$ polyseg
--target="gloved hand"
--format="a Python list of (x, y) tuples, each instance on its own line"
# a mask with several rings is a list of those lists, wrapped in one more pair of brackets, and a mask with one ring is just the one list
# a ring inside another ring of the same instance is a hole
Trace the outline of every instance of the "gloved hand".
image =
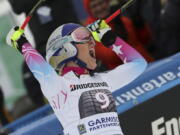
[(19, 50), (21, 53), (22, 47), (22, 45), (27, 42), (28, 42), (24, 34), (24, 30), (21, 29), (17, 26), (16, 26), (12, 28), (8, 34), (6, 38), (6, 40), (7, 44), (14, 48)]
[(106, 20), (98, 20), (93, 23), (87, 26), (87, 27), (91, 32), (94, 38), (97, 42), (101, 42), (106, 46), (108, 47), (109, 46), (113, 44), (114, 44), (116, 38), (116, 34), (114, 34), (111, 30), (110, 26), (104, 21)]

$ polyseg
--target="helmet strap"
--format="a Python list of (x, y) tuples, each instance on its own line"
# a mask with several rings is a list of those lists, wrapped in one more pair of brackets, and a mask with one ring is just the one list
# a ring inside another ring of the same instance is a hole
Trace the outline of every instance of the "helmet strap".
[(78, 65), (83, 68), (86, 68), (87, 70), (87, 64), (81, 60), (76, 57), (75, 61), (74, 62)]
[(74, 62), (82, 68), (84, 68), (88, 70), (91, 77), (92, 76), (94, 75), (94, 71), (87, 68), (87, 64), (81, 60), (76, 57), (76, 60)]

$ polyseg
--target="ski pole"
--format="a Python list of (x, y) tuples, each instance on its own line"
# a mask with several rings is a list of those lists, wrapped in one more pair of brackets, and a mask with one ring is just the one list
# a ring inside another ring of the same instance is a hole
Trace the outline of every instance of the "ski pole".
[(39, 0), (36, 4), (31, 10), (28, 14), (25, 20), (21, 26), (21, 29), (25, 30), (24, 29), (31, 19), (34, 12), (37, 8), (42, 2), (47, 1), (45, 0)]
[(106, 19), (105, 20), (106, 23), (108, 23), (114, 19), (114, 18), (120, 14), (126, 9), (133, 4), (135, 0), (130, 0), (126, 2), (121, 8), (116, 11), (110, 16)]

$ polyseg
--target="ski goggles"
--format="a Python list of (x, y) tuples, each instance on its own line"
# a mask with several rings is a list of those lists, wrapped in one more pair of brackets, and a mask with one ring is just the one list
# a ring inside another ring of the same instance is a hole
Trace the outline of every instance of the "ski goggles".
[(71, 36), (74, 42), (77, 43), (83, 43), (81, 44), (85, 43), (88, 43), (90, 41), (94, 41), (93, 37), (91, 33), (87, 28), (83, 27), (80, 27), (78, 28), (71, 33)]

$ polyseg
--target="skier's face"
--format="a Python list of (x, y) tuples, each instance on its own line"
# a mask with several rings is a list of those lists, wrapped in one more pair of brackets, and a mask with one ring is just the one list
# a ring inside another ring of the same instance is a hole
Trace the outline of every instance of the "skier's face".
[(86, 43), (80, 44), (76, 44), (77, 49), (78, 51), (78, 55), (77, 57), (81, 60), (87, 64), (87, 68), (93, 70), (95, 69), (97, 65), (96, 62), (95, 52), (94, 43), (95, 45), (93, 38), (92, 40)]
[(94, 45), (95, 47), (95, 42), (90, 31), (85, 27), (80, 27), (71, 33), (71, 37), (72, 37), (76, 45), (78, 51), (78, 55), (77, 57), (81, 60), (87, 64), (87, 68), (91, 69), (91, 70), (95, 69), (97, 65), (96, 64), (95, 52)]
[(109, 1), (105, 0), (90, 0), (89, 8), (91, 13), (94, 18), (103, 19), (104, 19), (108, 16), (110, 12), (110, 8)]

